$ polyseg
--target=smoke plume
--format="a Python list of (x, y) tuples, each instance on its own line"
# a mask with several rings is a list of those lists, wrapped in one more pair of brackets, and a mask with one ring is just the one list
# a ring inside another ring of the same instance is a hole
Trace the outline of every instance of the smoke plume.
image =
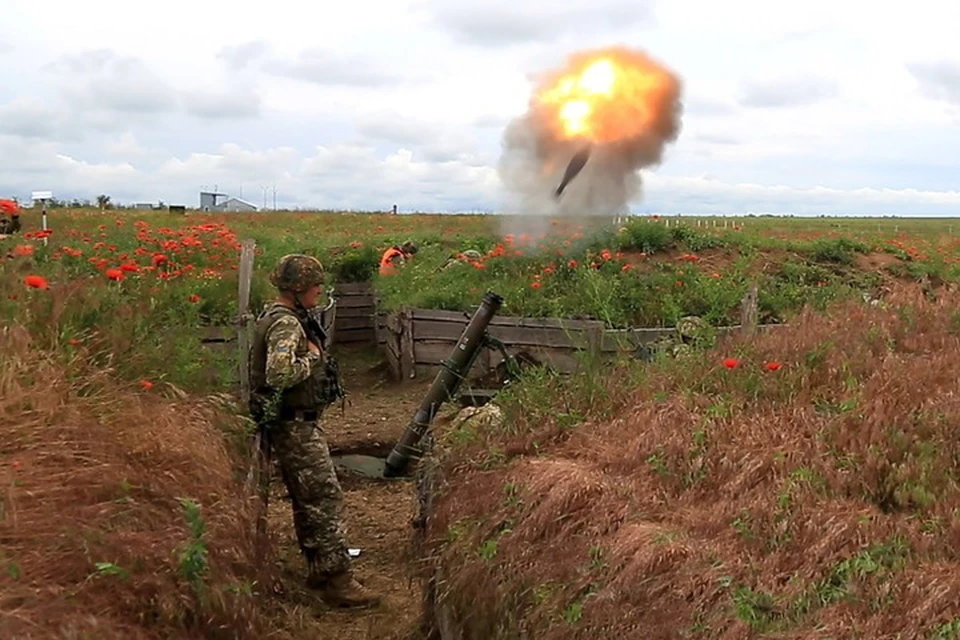
[[(681, 110), (681, 82), (675, 74), (642, 52), (621, 46), (572, 54), (562, 68), (543, 75), (535, 89), (526, 113), (506, 126), (502, 141), (502, 154), (498, 170), (508, 194), (507, 210), (518, 215), (504, 216), (505, 233), (537, 233), (544, 230), (547, 216), (609, 221), (610, 217), (628, 214), (628, 205), (641, 194), (640, 169), (661, 163), (665, 146), (679, 135)], [(591, 149), (588, 162), (558, 197), (554, 195), (572, 158), (587, 147)]]

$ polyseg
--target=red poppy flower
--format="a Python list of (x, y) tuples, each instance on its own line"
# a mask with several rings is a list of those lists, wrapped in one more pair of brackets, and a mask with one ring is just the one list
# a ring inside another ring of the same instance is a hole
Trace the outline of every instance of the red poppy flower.
[(723, 363), (725, 367), (729, 369), (733, 369), (739, 366), (739, 361), (735, 358), (726, 358)]
[(47, 280), (43, 276), (37, 275), (27, 275), (24, 280), (25, 285), (32, 288), (44, 289), (48, 289), (49, 287)]
[(767, 362), (764, 366), (766, 370), (771, 371), (775, 371), (781, 368), (782, 364), (776, 361)]

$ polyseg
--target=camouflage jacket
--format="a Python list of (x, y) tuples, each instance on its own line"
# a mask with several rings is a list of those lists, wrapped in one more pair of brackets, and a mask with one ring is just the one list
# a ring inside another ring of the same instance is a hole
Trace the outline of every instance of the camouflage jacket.
[(295, 316), (283, 314), (279, 316), (270, 326), (265, 335), (266, 345), (265, 380), (267, 386), (276, 389), (288, 389), (306, 380), (314, 368), (322, 363), (322, 356), (312, 353), (309, 348), (306, 334), (300, 322)]
[(295, 311), (279, 303), (271, 303), (258, 317), (251, 351), (250, 368), (252, 398), (259, 407), (271, 397), (278, 397), (279, 403), (286, 407), (298, 409), (316, 409), (325, 402), (324, 391), (326, 374), (324, 357), (310, 352), (306, 333)]

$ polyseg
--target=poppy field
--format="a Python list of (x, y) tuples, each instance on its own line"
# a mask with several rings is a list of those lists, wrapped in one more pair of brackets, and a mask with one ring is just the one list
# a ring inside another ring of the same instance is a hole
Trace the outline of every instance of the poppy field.
[[(93, 345), (95, 351), (109, 351), (119, 368), (191, 386), (216, 384), (187, 338), (208, 325), (228, 325), (235, 319), (239, 244), (245, 237), (257, 240), (257, 252), (252, 301), (255, 310), (272, 294), (267, 278), (270, 266), (285, 253), (302, 252), (317, 256), (326, 267), (332, 288), (340, 282), (372, 281), (385, 311), (407, 306), (468, 311), (489, 288), (505, 297), (503, 315), (602, 319), (613, 327), (672, 326), (684, 315), (698, 315), (714, 325), (737, 323), (740, 300), (751, 284), (758, 285), (760, 322), (778, 324), (807, 304), (817, 307), (848, 296), (876, 296), (890, 280), (951, 282), (959, 272), (960, 239), (943, 230), (948, 223), (934, 221), (794, 219), (749, 218), (723, 221), (721, 226), (697, 226), (696, 219), (633, 218), (620, 225), (582, 220), (540, 220), (538, 233), (506, 232), (524, 226), (523, 218), (470, 215), (384, 215), (349, 213), (170, 214), (159, 212), (56, 210), (50, 214), (50, 231), (41, 231), (35, 215), (24, 213), (24, 233), (3, 241), (1, 313), (31, 325), (38, 339), (54, 349)], [(410, 239), (418, 244), (420, 252), (395, 275), (377, 275), (378, 258), (385, 249)], [(471, 248), (480, 259), (462, 257)]]
[[(207, 351), (199, 343), (205, 327), (229, 325), (235, 317), (240, 242), (251, 237), (258, 243), (252, 295), (254, 310), (271, 296), (269, 268), (284, 253), (305, 252), (321, 258), (334, 291), (338, 283), (370, 281), (387, 310), (409, 306), (467, 310), (490, 288), (505, 296), (503, 315), (595, 317), (613, 326), (672, 326), (684, 315), (699, 315), (714, 325), (736, 322), (740, 299), (752, 283), (759, 288), (761, 322), (790, 326), (702, 345), (676, 359), (625, 360), (564, 377), (535, 369), (497, 396), (502, 422), (438, 422), (436, 479), (448, 488), (436, 497), (421, 549), (435, 562), (417, 566), (449, 573), (442, 601), (451, 619), (482, 637), (630, 637), (638, 627), (650, 638), (859, 637), (960, 638), (960, 450), (956, 436), (960, 315), (956, 288), (960, 243), (950, 220), (632, 218), (626, 221), (527, 220), (507, 217), (283, 212), (232, 214), (54, 210), (46, 233), (26, 210), (23, 233), (0, 241), (0, 393), (0, 469), (11, 486), (2, 513), (18, 513), (3, 562), (12, 581), (0, 594), (24, 604), (11, 615), (30, 624), (76, 614), (65, 604), (54, 613), (29, 596), (42, 581), (71, 586), (85, 611), (110, 612), (120, 634), (148, 619), (159, 629), (276, 631), (281, 623), (263, 610), (242, 487), (246, 428), (218, 392), (234, 392), (235, 350)], [(420, 251), (393, 276), (377, 274), (380, 253), (409, 239)], [(46, 540), (41, 534), (64, 527), (87, 533)], [(137, 589), (112, 589), (132, 571)]]
[[(682, 316), (697, 315), (713, 326), (738, 324), (741, 299), (754, 284), (759, 290), (759, 321), (765, 324), (781, 324), (808, 304), (820, 310), (833, 301), (850, 298), (878, 299), (893, 282), (918, 282), (931, 289), (955, 280), (960, 272), (960, 240), (947, 220), (734, 219), (634, 217), (616, 224), (608, 220), (537, 219), (512, 216), (276, 212), (249, 214), (222, 214), (58, 209), (51, 212), (46, 232), (29, 210), (23, 214), (23, 232), (0, 241), (0, 313), (29, 328), (35, 342), (54, 351), (109, 361), (123, 379), (147, 387), (160, 381), (200, 390), (231, 390), (235, 383), (236, 353), (203, 349), (199, 340), (208, 327), (231, 326), (237, 317), (239, 246), (246, 237), (256, 240), (256, 263), (250, 298), (255, 311), (273, 294), (268, 279), (271, 266), (285, 253), (302, 252), (317, 256), (326, 267), (329, 288), (345, 282), (371, 282), (383, 311), (407, 306), (468, 312), (490, 288), (505, 298), (501, 315), (600, 319), (612, 328), (673, 327)], [(420, 249), (396, 274), (379, 275), (378, 263), (383, 250), (410, 240)]]

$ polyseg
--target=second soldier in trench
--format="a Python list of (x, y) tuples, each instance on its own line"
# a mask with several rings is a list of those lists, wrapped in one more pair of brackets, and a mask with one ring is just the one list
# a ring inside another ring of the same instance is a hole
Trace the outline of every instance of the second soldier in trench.
[(326, 356), (320, 345), (309, 340), (305, 330), (306, 310), (316, 305), (324, 275), (322, 265), (314, 257), (296, 254), (282, 257), (271, 275), (271, 282), (278, 289), (279, 297), (266, 306), (257, 319), (251, 354), (251, 413), (265, 433), (278, 464), (291, 500), (297, 540), (308, 567), (307, 586), (319, 591), (321, 598), (330, 606), (366, 606), (378, 604), (381, 598), (364, 587), (354, 577), (341, 514), (343, 495), (328, 448), (321, 421), (322, 412), (331, 401)]

